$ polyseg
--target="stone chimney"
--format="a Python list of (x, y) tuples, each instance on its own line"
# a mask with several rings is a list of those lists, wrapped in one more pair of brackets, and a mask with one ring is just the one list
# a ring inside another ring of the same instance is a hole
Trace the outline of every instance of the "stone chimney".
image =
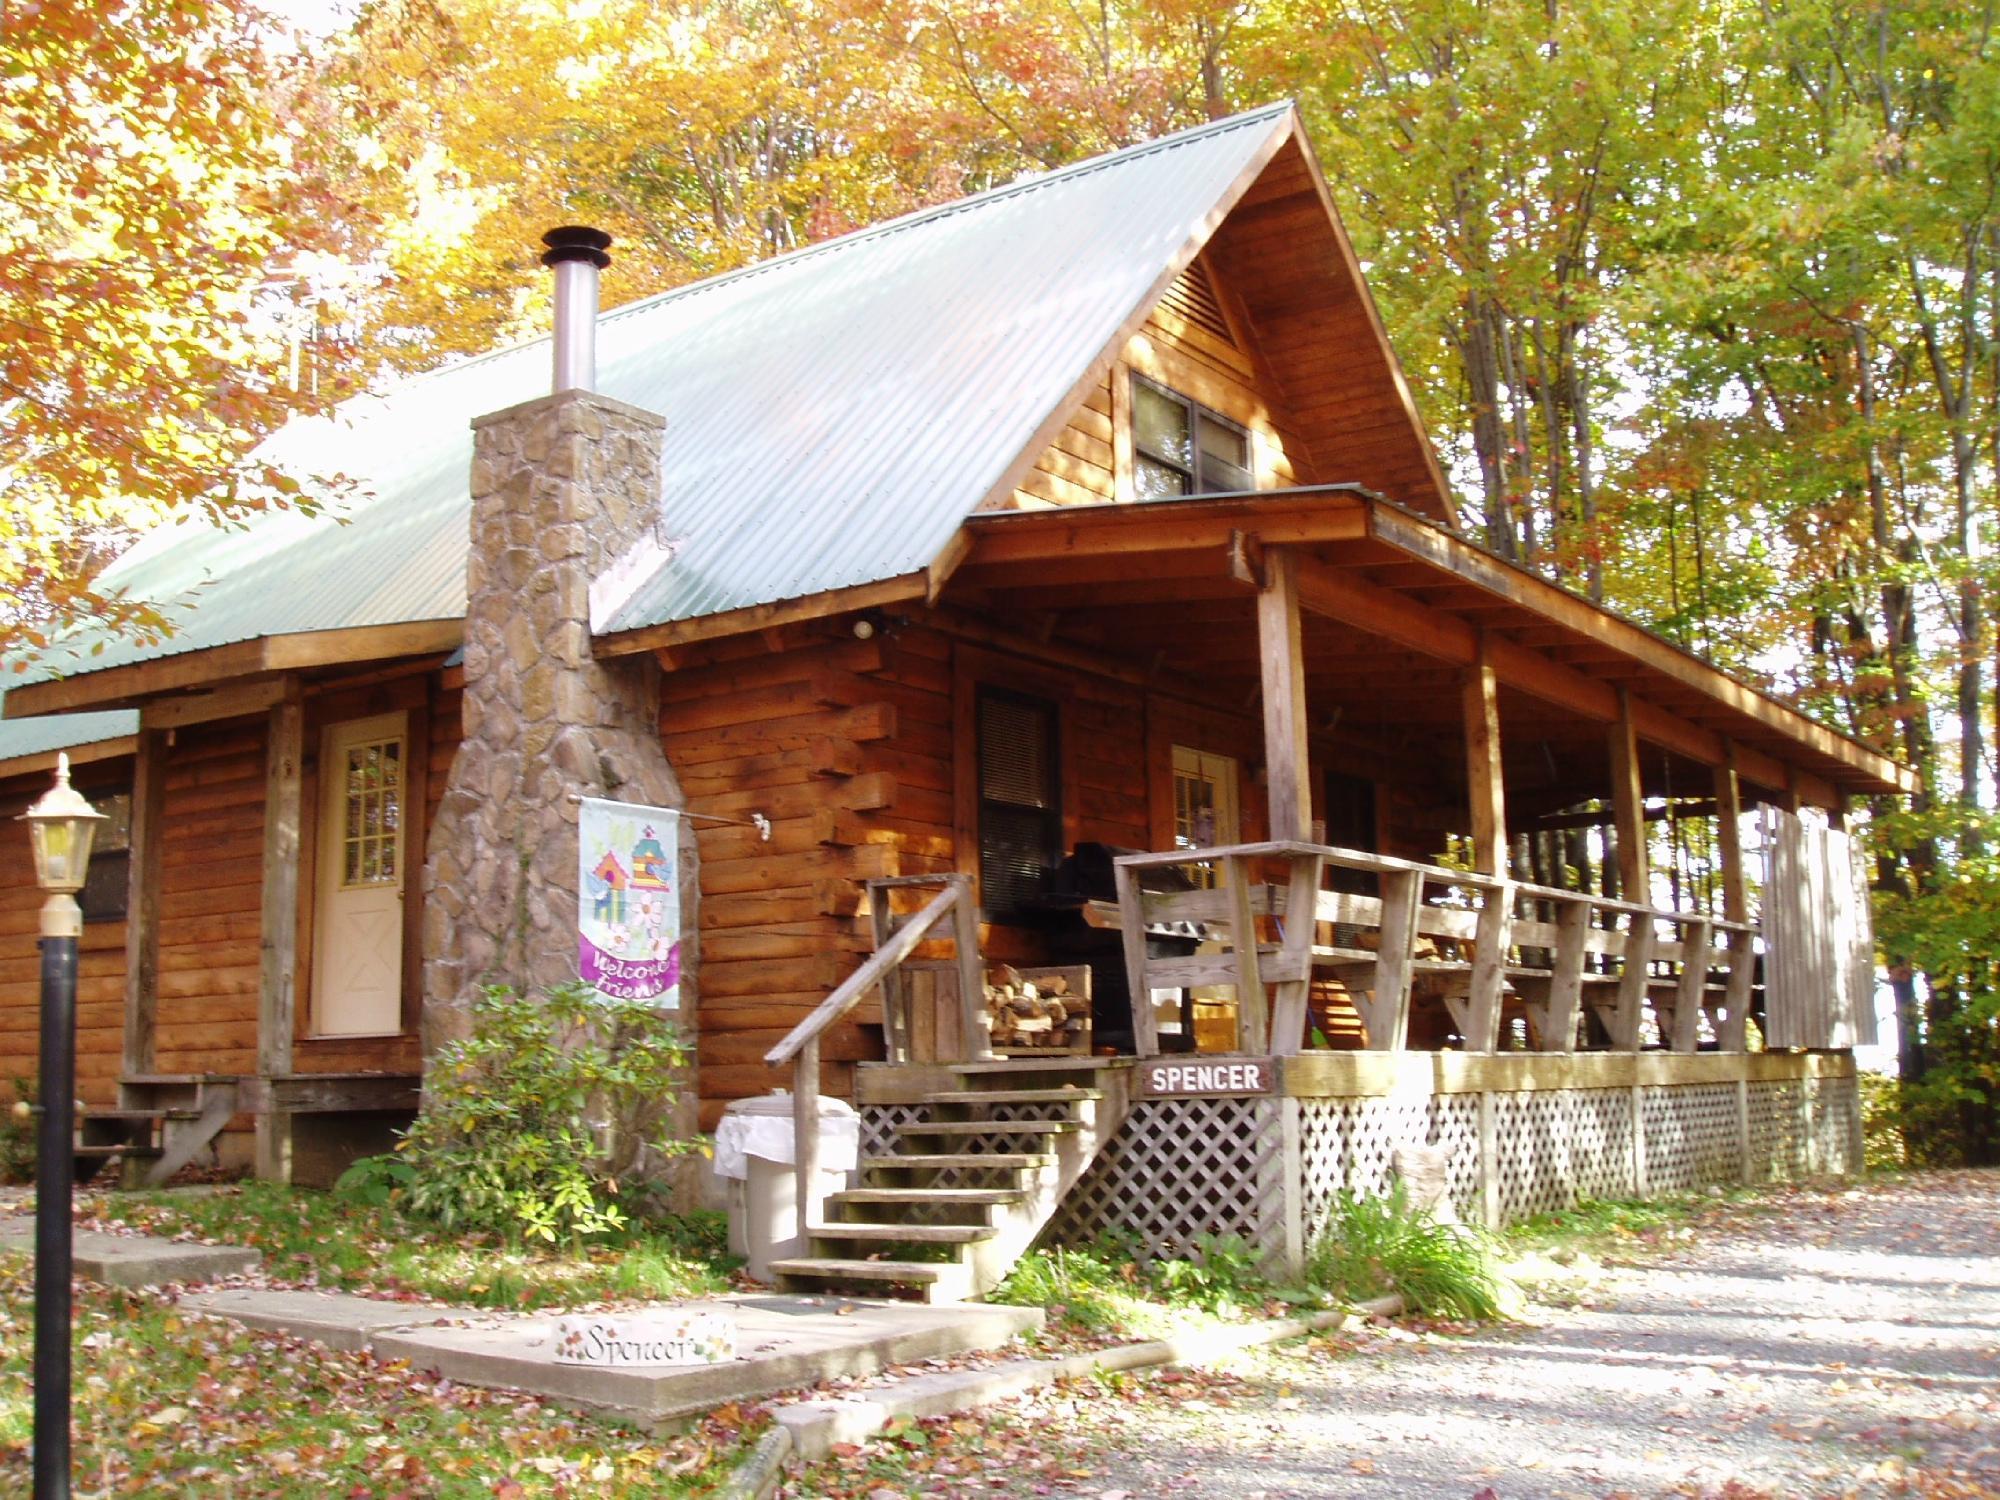
[[(591, 652), (591, 584), (629, 552), (654, 545), (659, 522), (661, 417), (580, 387), (559, 385), (594, 366), (588, 330), (558, 327), (556, 393), (475, 419), (464, 658), (463, 735), (429, 839), (424, 875), (425, 1054), (464, 1032), (479, 987), (501, 981), (528, 996), (577, 977), (578, 795), (680, 808), (683, 798), (659, 737), (658, 665), (649, 654), (598, 661)], [(588, 293), (562, 299), (595, 322), (595, 273), (609, 240), (593, 231), (557, 230), (546, 237), (559, 274), (590, 257)], [(695, 847), (691, 828), (683, 821), (680, 840), (685, 1028), (691, 1036), (696, 949)]]

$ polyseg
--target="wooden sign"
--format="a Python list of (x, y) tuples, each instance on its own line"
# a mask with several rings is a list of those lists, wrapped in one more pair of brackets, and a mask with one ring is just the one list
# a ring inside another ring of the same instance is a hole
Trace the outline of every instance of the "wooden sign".
[(1226, 1057), (1206, 1058), (1183, 1056), (1141, 1060), (1136, 1071), (1137, 1095), (1153, 1098), (1222, 1096), (1268, 1096), (1276, 1091), (1276, 1070), (1274, 1057)]

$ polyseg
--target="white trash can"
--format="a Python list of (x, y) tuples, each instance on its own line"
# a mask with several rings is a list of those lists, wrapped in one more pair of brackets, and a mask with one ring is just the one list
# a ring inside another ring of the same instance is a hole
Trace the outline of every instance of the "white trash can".
[[(758, 1281), (771, 1281), (770, 1262), (800, 1255), (806, 1249), (797, 1211), (793, 1095), (784, 1091), (732, 1103), (726, 1108), (716, 1132), (714, 1166), (727, 1191), (730, 1251), (745, 1257), (749, 1274)], [(813, 1202), (845, 1187), (858, 1164), (859, 1122), (855, 1110), (843, 1100), (822, 1096), (817, 1099), (819, 1128), (819, 1183)]]

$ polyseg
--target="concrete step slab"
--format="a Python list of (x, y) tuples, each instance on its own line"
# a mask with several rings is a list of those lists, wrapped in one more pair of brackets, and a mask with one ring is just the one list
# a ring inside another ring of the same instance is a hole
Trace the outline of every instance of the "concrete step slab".
[(1042, 1325), (1042, 1310), (978, 1305), (936, 1306), (835, 1297), (770, 1295), (722, 1298), (688, 1306), (688, 1310), (732, 1309), (738, 1321), (737, 1359), (713, 1364), (666, 1367), (603, 1367), (558, 1363), (554, 1356), (557, 1314), (500, 1318), (473, 1318), (457, 1324), (383, 1330), (370, 1345), (380, 1359), (408, 1359), (414, 1367), (470, 1384), (528, 1391), (580, 1406), (651, 1422), (676, 1420), (733, 1401), (753, 1399), (837, 1377), (869, 1374), (885, 1367), (991, 1348)]
[(378, 1333), (466, 1317), (466, 1309), (442, 1308), (336, 1292), (249, 1288), (227, 1288), (182, 1295), (180, 1303), (191, 1311), (231, 1318), (254, 1329), (313, 1340), (338, 1350), (353, 1352), (365, 1351)]
[[(74, 1267), (76, 1275), (111, 1286), (134, 1287), (209, 1280), (249, 1272), (261, 1263), (259, 1252), (239, 1247), (201, 1245), (146, 1236), (115, 1235), (83, 1230), (74, 1235)], [(0, 1231), (0, 1250), (33, 1253), (34, 1237), (31, 1221), (20, 1228), (10, 1224)]]

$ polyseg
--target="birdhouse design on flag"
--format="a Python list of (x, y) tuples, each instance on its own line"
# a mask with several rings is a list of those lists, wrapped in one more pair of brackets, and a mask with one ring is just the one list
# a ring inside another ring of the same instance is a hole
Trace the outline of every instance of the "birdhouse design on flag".
[(621, 925), (626, 921), (627, 903), (626, 894), (630, 878), (614, 853), (607, 850), (590, 874), (589, 891), (596, 920), (603, 925)]

